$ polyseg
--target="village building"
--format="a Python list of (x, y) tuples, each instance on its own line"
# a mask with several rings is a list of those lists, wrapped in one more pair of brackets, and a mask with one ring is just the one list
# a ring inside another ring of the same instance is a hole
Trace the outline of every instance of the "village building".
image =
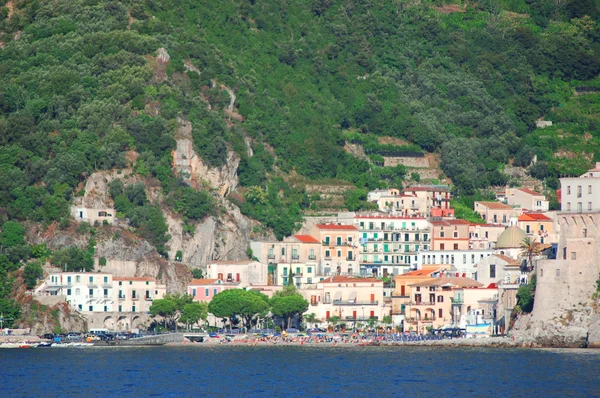
[(365, 324), (370, 319), (381, 321), (385, 315), (389, 315), (391, 309), (383, 300), (383, 281), (375, 278), (362, 278), (351, 276), (338, 275), (325, 278), (309, 288), (298, 290), (310, 304), (307, 313), (314, 313), (322, 323), (326, 323), (332, 317), (339, 317), (341, 322), (345, 323), (347, 328), (355, 328), (358, 322)]
[(337, 223), (328, 223), (326, 224), (316, 224), (311, 230), (310, 235), (317, 239), (321, 244), (321, 251), (320, 256), (321, 260), (320, 269), (320, 274), (325, 276), (336, 275), (353, 275), (360, 272), (358, 256), (359, 246), (359, 231), (354, 225), (350, 225)]
[(514, 267), (520, 267), (521, 262), (505, 255), (496, 253), (481, 260), (476, 264), (477, 271), (474, 279), (486, 286), (492, 284), (496, 284), (506, 279), (506, 273), (509, 272), (509, 276), (508, 280), (513, 280), (519, 273), (516, 275), (511, 275), (510, 270)]
[(496, 323), (496, 311), (498, 299), (498, 289), (495, 283), (479, 287), (457, 287), (453, 289), (452, 306), (452, 325), (456, 327), (465, 328), (471, 325), (488, 325), (488, 327), (483, 329), (487, 335), (493, 334), (497, 332)]
[(521, 229), (531, 238), (541, 243), (554, 243), (558, 241), (558, 236), (554, 230), (554, 220), (546, 215), (541, 213), (523, 213), (518, 218), (517, 226)]
[(578, 177), (560, 178), (561, 186), (559, 194), (562, 212), (575, 212), (579, 213), (590, 212), (600, 212), (600, 162), (597, 162), (594, 168), (589, 170), (585, 173)]
[(411, 195), (424, 199), (426, 208), (425, 212), (420, 213), (427, 216), (429, 214), (425, 213), (431, 208), (450, 209), (450, 202), (453, 197), (447, 185), (420, 185), (418, 186), (414, 186), (407, 188), (403, 191), (404, 194)]
[(299, 288), (305, 284), (311, 284), (316, 281), (315, 277), (322, 274), (321, 266), (322, 262), (321, 255), (322, 242), (310, 235), (296, 235), (284, 241), (273, 241), (265, 242), (253, 241), (250, 245), (254, 256), (262, 263), (268, 263), (268, 284), (273, 285), (284, 286), (291, 282)]
[(507, 188), (506, 193), (506, 203), (510, 206), (533, 212), (544, 212), (549, 210), (549, 202), (544, 195), (528, 188)]
[(425, 218), (417, 218), (387, 215), (357, 214), (354, 219), (355, 225), (358, 229), (360, 248), (359, 255), (361, 276), (382, 276), (395, 275), (403, 273), (416, 264), (418, 251), (423, 250), (428, 250), (431, 243), (431, 226)]
[(474, 204), (474, 211), (486, 222), (492, 224), (501, 224), (506, 226), (510, 225), (510, 220), (513, 213), (517, 215), (521, 213), (521, 209), (514, 209), (510, 206), (499, 202), (475, 201)]
[(432, 233), (431, 250), (468, 250), (470, 236), (469, 231), (471, 224), (464, 220), (456, 219), (454, 220), (431, 221)]
[(480, 287), (483, 285), (470, 278), (446, 276), (436, 277), (409, 285), (410, 289), (409, 295), (411, 299), (405, 307), (405, 313), (404, 330), (413, 331), (422, 334), (426, 334), (429, 327), (435, 329), (451, 325), (453, 320), (452, 309), (452, 301), (455, 288), (476, 287)]
[(187, 294), (191, 296), (194, 301), (201, 302), (210, 302), (214, 297), (216, 295), (224, 290), (238, 288), (240, 284), (235, 282), (229, 283), (225, 282), (219, 279), (192, 279), (187, 286)]
[(228, 283), (238, 283), (242, 287), (253, 285), (268, 285), (268, 268), (267, 264), (252, 260), (245, 261), (215, 261), (207, 264), (205, 275), (207, 279), (218, 279)]
[(453, 272), (466, 277), (474, 278), (477, 270), (476, 265), (477, 263), (486, 257), (491, 255), (495, 252), (494, 249), (469, 249), (465, 250), (449, 250), (423, 251), (418, 254), (417, 269), (422, 269), (424, 264), (428, 264), (445, 265), (451, 268)]
[(505, 227), (501, 225), (487, 224), (471, 224), (469, 227), (469, 249), (492, 249), (495, 247), (498, 237), (505, 229)]
[(118, 306), (118, 312), (140, 312), (144, 313), (148, 312), (153, 301), (157, 299), (163, 298), (166, 293), (166, 286), (157, 284), (154, 278), (148, 277), (115, 277), (113, 279), (114, 290), (117, 296)]

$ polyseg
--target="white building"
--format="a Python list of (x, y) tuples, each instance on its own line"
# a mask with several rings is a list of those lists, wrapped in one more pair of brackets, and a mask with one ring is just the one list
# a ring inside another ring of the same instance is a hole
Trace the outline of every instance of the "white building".
[(51, 273), (42, 284), (36, 290), (37, 294), (45, 293), (51, 295), (64, 296), (67, 302), (74, 308), (83, 313), (94, 312), (108, 312), (115, 311), (115, 300), (112, 275), (107, 273), (69, 272), (63, 272), (59, 273)]
[(240, 288), (252, 285), (268, 285), (268, 265), (257, 261), (247, 260), (245, 261), (216, 261), (208, 264), (205, 273), (207, 279), (218, 279), (228, 283), (235, 282), (240, 284)]
[(561, 210), (564, 212), (576, 212), (580, 213), (587, 212), (600, 212), (600, 162), (597, 162), (594, 168), (590, 170), (578, 177), (560, 178), (561, 186), (560, 194), (561, 204)]
[(544, 212), (549, 210), (549, 202), (544, 195), (527, 188), (508, 188), (506, 191), (506, 200), (508, 205), (530, 211), (535, 212)]
[(417, 269), (422, 269), (423, 264), (430, 265), (428, 264), (452, 265), (452, 270), (458, 273), (462, 276), (475, 279), (477, 268), (475, 265), (486, 257), (490, 256), (495, 253), (493, 249), (475, 249), (471, 250), (447, 250), (423, 251), (418, 254)]

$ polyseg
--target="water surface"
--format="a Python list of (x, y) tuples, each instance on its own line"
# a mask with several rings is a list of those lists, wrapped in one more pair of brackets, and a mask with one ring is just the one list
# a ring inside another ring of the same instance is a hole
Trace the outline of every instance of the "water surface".
[(18, 397), (37, 397), (154, 396), (167, 397), (216, 396), (283, 396), (287, 397), (374, 396), (380, 397), (403, 396), (481, 396), (600, 396), (600, 350), (555, 350), (423, 347), (323, 347), (276, 346), (272, 347), (184, 346), (180, 347), (62, 348), (0, 350), (0, 384), (3, 396)]

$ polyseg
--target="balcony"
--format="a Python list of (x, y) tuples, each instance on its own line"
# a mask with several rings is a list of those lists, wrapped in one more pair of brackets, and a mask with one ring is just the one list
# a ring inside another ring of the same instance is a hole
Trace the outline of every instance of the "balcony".
[(271, 253), (269, 254), (268, 255), (268, 259), (275, 259), (275, 255)]
[(332, 260), (332, 257), (330, 256), (325, 256), (324, 259), (330, 261)]
[(316, 261), (316, 255), (309, 255), (308, 258), (308, 260), (315, 261)]
[(299, 262), (299, 256), (297, 255), (292, 255), (292, 262), (297, 263)]
[(347, 256), (345, 259), (347, 261), (353, 261), (357, 258)]
[(391, 311), (391, 314), (394, 315), (405, 315), (405, 311), (402, 311), (400, 310), (395, 309)]
[(132, 295), (131, 300), (134, 301), (139, 301), (139, 297), (133, 297)]
[(124, 296), (119, 296), (118, 299), (119, 301), (123, 301), (127, 298)]
[(429, 302), (422, 301), (418, 302), (410, 302), (409, 305), (414, 306), (434, 306), (435, 304), (435, 302)]
[(342, 319), (345, 321), (360, 321), (367, 322), (372, 319), (370, 318), (377, 319), (377, 317), (359, 316), (353, 317), (355, 316), (346, 316)]
[(409, 299), (410, 297), (411, 296), (405, 295), (398, 295), (393, 293), (391, 296), (392, 298)]
[(374, 305), (378, 305), (379, 301), (378, 300), (372, 301), (359, 301), (355, 300), (351, 301), (338, 300), (334, 300), (330, 303), (334, 305), (345, 306), (357, 306)]
[(464, 300), (462, 298), (458, 299), (460, 298), (451, 298), (451, 303), (454, 304), (460, 305), (464, 304)]
[(404, 322), (405, 321), (407, 323), (428, 323), (432, 322), (436, 320), (436, 317), (429, 317), (427, 318), (405, 318)]
[(146, 296), (145, 299), (147, 301), (151, 301), (154, 299), (152, 297), (148, 296)]

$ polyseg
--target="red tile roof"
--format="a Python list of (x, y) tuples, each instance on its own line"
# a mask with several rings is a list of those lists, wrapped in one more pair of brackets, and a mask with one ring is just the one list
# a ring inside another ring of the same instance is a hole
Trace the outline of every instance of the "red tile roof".
[(392, 219), (397, 220), (395, 219), (408, 220), (422, 220), (426, 218), (422, 217), (411, 217), (407, 216), (387, 215), (360, 215), (358, 214), (354, 217), (357, 219)]
[(405, 192), (408, 191), (414, 191), (412, 192), (421, 191), (440, 192), (448, 192), (448, 189), (442, 188), (437, 188), (419, 187), (409, 187), (404, 190)]
[(526, 188), (516, 188), (519, 190), (525, 193), (527, 193), (534, 196), (544, 196), (544, 195), (533, 190)]
[(552, 221), (550, 218), (543, 214), (537, 213), (525, 213), (518, 217), (518, 221)]
[(436, 272), (439, 272), (440, 270), (441, 269), (429, 270), (425, 270), (421, 269), (423, 270), (417, 270), (408, 272), (408, 273), (397, 275), (398, 277), (411, 276), (428, 276)]
[(520, 265), (520, 263), (516, 260), (505, 255), (501, 254), (494, 254), (492, 255), (503, 260), (509, 264), (510, 265)]
[(294, 235), (294, 239), (295, 238), (301, 242), (304, 243), (321, 243), (319, 240), (309, 235)]
[(459, 219), (455, 219), (451, 220), (432, 221), (431, 224), (437, 226), (443, 226), (462, 225), (471, 225), (471, 223), (465, 220)]
[(331, 276), (324, 279), (317, 283), (383, 283), (383, 281), (379, 279), (375, 278), (362, 278), (351, 276), (335, 275), (337, 276)]
[(412, 284), (409, 286), (438, 286), (451, 285), (455, 287), (461, 288), (466, 287), (482, 287), (482, 284), (470, 278), (450, 277), (443, 277), (439, 278), (432, 278), (428, 280)]
[(350, 230), (355, 231), (359, 230), (354, 226), (352, 225), (347, 225), (327, 224), (317, 224), (317, 228), (319, 229), (326, 230)]
[(149, 277), (113, 277), (113, 281), (153, 281), (156, 279)]
[(219, 279), (192, 279), (192, 280), (188, 285), (188, 286), (195, 285), (193, 286), (200, 285), (210, 285), (215, 283)]

